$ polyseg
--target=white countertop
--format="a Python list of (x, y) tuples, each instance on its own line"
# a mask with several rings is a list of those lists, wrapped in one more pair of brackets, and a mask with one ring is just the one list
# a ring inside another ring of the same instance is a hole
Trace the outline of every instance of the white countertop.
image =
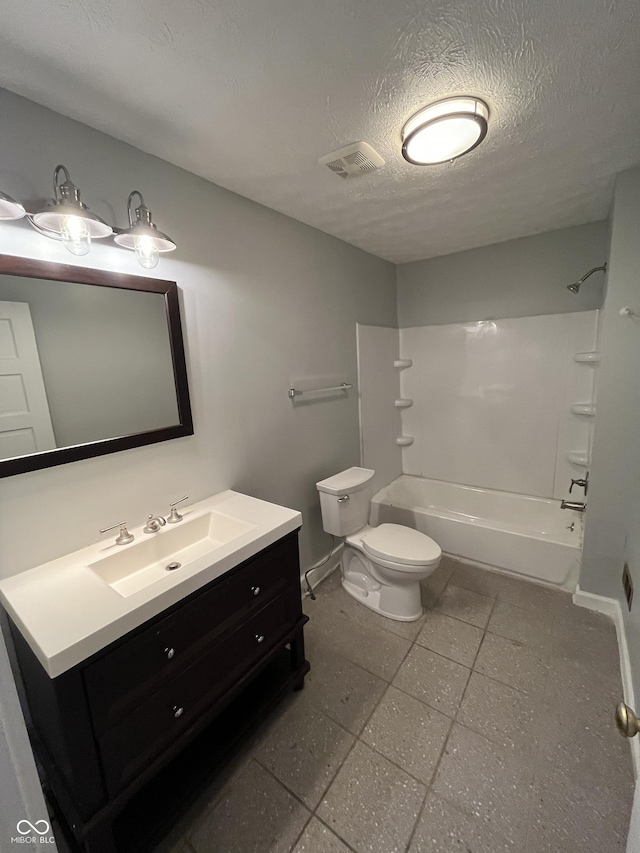
[[(98, 560), (136, 545), (115, 546), (113, 537), (107, 542), (92, 545), (68, 555), (0, 581), (0, 600), (50, 677), (56, 677), (276, 541), (301, 526), (303, 518), (299, 512), (228, 490), (191, 506), (183, 511), (184, 518), (194, 518), (211, 510), (241, 519), (251, 525), (251, 529), (232, 541), (216, 549), (214, 563), (208, 554), (173, 572), (169, 572), (158, 581), (126, 597), (120, 594), (87, 566)], [(137, 542), (147, 537), (141, 527), (132, 530)], [(168, 526), (153, 536), (161, 536)]]

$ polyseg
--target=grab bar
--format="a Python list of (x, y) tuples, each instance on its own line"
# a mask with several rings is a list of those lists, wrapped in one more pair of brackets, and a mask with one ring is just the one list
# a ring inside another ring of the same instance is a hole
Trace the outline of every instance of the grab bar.
[(302, 390), (291, 387), (288, 391), (288, 397), (291, 399), (304, 394), (320, 392), (341, 391), (346, 391), (352, 388), (352, 384), (344, 382), (338, 385), (311, 389)]

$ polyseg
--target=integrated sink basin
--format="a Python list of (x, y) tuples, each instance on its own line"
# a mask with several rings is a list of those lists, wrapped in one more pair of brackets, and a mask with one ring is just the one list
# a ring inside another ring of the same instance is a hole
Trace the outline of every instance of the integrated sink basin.
[(216, 551), (252, 530), (256, 526), (244, 520), (212, 510), (190, 519), (186, 513), (182, 521), (173, 526), (167, 525), (154, 534), (144, 534), (144, 539), (138, 539), (128, 546), (124, 546), (117, 551), (87, 565), (91, 570), (123, 597), (127, 597), (165, 578), (168, 571), (183, 571), (196, 560), (209, 555), (215, 561)]
[[(300, 512), (233, 491), (228, 489), (183, 509), (183, 519), (175, 524), (167, 524), (156, 533), (145, 534), (142, 526), (130, 530), (136, 540), (123, 546), (102, 540), (0, 581), (0, 601), (50, 677), (54, 678), (92, 655), (299, 528), (303, 522)], [(180, 567), (168, 571), (167, 565), (179, 562)], [(97, 518), (95, 528), (99, 529), (101, 520)]]

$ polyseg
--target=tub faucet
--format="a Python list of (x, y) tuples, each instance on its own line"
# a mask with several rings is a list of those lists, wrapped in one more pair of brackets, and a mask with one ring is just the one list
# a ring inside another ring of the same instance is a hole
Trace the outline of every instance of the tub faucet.
[(583, 502), (562, 500), (560, 507), (562, 509), (568, 509), (573, 510), (579, 512), (584, 512), (586, 508), (586, 504)]

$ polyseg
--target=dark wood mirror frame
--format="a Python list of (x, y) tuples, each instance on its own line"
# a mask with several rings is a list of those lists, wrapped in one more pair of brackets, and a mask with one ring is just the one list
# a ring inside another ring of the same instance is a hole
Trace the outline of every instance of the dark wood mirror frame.
[(28, 277), (115, 288), (143, 291), (162, 294), (164, 298), (172, 358), (179, 421), (176, 425), (140, 433), (121, 436), (31, 454), (0, 461), (0, 474), (2, 478), (116, 452), (193, 434), (193, 424), (190, 402), (178, 296), (178, 288), (175, 282), (56, 263), (4, 255), (0, 255), (0, 274)]

